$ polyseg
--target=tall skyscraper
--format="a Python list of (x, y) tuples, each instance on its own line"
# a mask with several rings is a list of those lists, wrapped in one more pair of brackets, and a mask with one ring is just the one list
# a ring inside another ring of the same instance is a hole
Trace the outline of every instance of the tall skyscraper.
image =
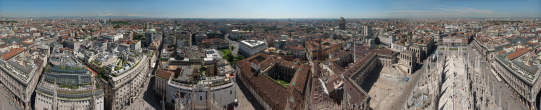
[(345, 30), (346, 26), (346, 22), (344, 18), (345, 17), (340, 17), (339, 21), (338, 25), (339, 23), (339, 29), (341, 30)]
[(362, 35), (365, 37), (369, 36), (371, 32), (370, 31), (372, 30), (370, 26), (365, 25), (363, 26), (362, 27)]

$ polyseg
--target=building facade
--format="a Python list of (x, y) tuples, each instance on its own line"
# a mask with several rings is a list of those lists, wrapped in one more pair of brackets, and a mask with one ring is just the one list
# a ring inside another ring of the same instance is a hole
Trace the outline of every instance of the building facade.
[(239, 43), (239, 52), (243, 55), (248, 57), (260, 52), (264, 51), (268, 46), (264, 41), (250, 40), (244, 40)]
[(188, 84), (172, 79), (167, 82), (168, 86), (166, 92), (166, 103), (178, 109), (193, 109), (197, 110), (212, 109), (225, 109), (235, 103), (236, 97), (236, 87), (231, 80), (225, 81), (224, 77), (219, 77), (215, 79), (202, 81), (206, 83), (194, 84)]
[(42, 49), (35, 51), (29, 50), (25, 51), (25, 50), (21, 48), (17, 49), (13, 49), (8, 53), (4, 55), (0, 61), (0, 82), (3, 88), (0, 89), (5, 89), (11, 94), (5, 94), (12, 97), (8, 99), (14, 102), (19, 108), (27, 110), (31, 109), (31, 97), (34, 92), (40, 76), (41, 76), (43, 68), (45, 67), (47, 60), (47, 54), (38, 54), (42, 52), (48, 53), (48, 49)]
[(173, 75), (174, 74), (170, 71), (160, 69), (156, 72), (155, 83), (154, 88), (153, 88), (157, 96), (158, 95), (161, 99), (165, 98), (166, 91), (169, 79), (170, 79), (171, 75)]
[(62, 53), (54, 53), (49, 59), (47, 67), (44, 70), (44, 72), (40, 82), (35, 91), (36, 93), (34, 109), (37, 110), (59, 110), (82, 109), (104, 110), (104, 92), (102, 88), (95, 83), (97, 83), (94, 79), (90, 71), (81, 64), (71, 53), (65, 51)]
[(141, 59), (138, 61), (137, 65), (128, 70), (123, 72), (118, 75), (113, 75), (106, 77), (107, 85), (105, 85), (105, 95), (106, 93), (105, 102), (106, 100), (105, 109), (117, 110), (126, 109), (130, 105), (135, 102), (135, 100), (139, 95), (143, 94), (144, 85), (148, 82), (149, 75), (151, 71), (150, 66), (150, 58), (144, 54)]
[(406, 73), (411, 74), (414, 72), (415, 72), (417, 64), (416, 61), (417, 61), (416, 54), (415, 56), (414, 52), (409, 51), (400, 52), (400, 53), (398, 57), (399, 59), (398, 66), (399, 64), (398, 69), (401, 70)]

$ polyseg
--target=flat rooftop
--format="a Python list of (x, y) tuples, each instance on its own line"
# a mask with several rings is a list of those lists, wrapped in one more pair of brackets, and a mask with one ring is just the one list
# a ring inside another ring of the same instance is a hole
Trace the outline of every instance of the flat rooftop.
[(29, 54), (25, 54), (25, 52), (23, 52), (24, 49), (19, 50), (21, 51), (17, 50), (16, 54), (14, 54), (10, 55), (9, 59), (4, 59), (0, 61), (0, 66), (5, 72), (10, 74), (14, 77), (21, 82), (27, 84), (34, 75), (36, 70), (40, 68), (43, 62), (43, 60), (38, 57), (39, 58), (32, 58), (33, 56)]
[(240, 42), (242, 43), (249, 46), (249, 47), (253, 47), (258, 46), (264, 44), (264, 42), (263, 41), (255, 40), (244, 40)]

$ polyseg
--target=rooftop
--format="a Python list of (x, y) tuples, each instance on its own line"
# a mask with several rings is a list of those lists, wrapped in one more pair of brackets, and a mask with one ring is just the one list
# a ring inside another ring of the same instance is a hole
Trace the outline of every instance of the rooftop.
[[(534, 40), (536, 38), (528, 37), (515, 37), (511, 38), (500, 39), (510, 43), (493, 47), (497, 53), (496, 54), (496, 60), (503, 64), (501, 66), (505, 66), (512, 70), (515, 75), (519, 76), (519, 78), (528, 83), (531, 84), (535, 81), (533, 80), (540, 76), (536, 72), (539, 71), (538, 66), (541, 65), (541, 59), (539, 58), (540, 54), (538, 51), (535, 51), (538, 46), (537, 42), (533, 44), (527, 41)], [(478, 39), (481, 40), (486, 40), (484, 39)]]
[(22, 48), (11, 48), (9, 52), (1, 56), (1, 57), (3, 60), (7, 60), (20, 53), (24, 51), (26, 49)]
[(156, 72), (156, 76), (158, 76), (160, 78), (164, 79), (168, 79), (172, 76), (171, 75), (175, 74), (171, 71), (163, 70), (164, 69), (160, 69)]
[[(310, 69), (307, 65), (294, 62), (287, 61), (279, 57), (261, 54), (256, 55), (240, 61), (239, 64), (241, 68), (241, 79), (248, 83), (247, 85), (254, 89), (259, 96), (270, 105), (274, 109), (285, 109), (286, 105), (295, 109), (302, 109), (298, 103), (293, 103), (296, 102), (302, 102), (304, 91), (307, 81), (309, 77)], [(277, 69), (280, 68), (288, 68), (293, 69), (294, 73), (290, 80), (288, 85), (284, 86), (275, 81), (281, 79), (277, 79), (267, 75), (272, 74), (279, 74), (278, 70), (279, 71), (289, 71), (289, 69)], [(288, 101), (290, 96), (294, 97), (294, 102), (290, 102)]]
[(4, 70), (7, 73), (9, 73), (19, 81), (23, 83), (28, 83), (32, 78), (37, 70), (43, 65), (43, 60), (39, 58), (32, 58), (32, 55), (28, 54), (16, 54), (10, 57), (12, 57), (13, 58), (6, 60), (0, 60), (0, 68)]
[(249, 46), (250, 47), (254, 47), (264, 44), (264, 42), (263, 41), (255, 40), (244, 40), (240, 42), (242, 43)]

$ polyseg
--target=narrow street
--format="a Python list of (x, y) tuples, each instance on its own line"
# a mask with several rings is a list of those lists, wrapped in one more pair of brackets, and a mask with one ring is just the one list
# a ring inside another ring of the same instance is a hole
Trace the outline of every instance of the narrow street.
[[(151, 73), (148, 73), (149, 78), (147, 78), (147, 80), (144, 86), (145, 89), (141, 92), (144, 94), (139, 94), (138, 98), (136, 100), (132, 105), (127, 108), (130, 109), (135, 109), (154, 110), (160, 110), (164, 109), (161, 104), (160, 101), (161, 98), (157, 97), (155, 93), (154, 92), (155, 75), (157, 70), (159, 66), (159, 60), (156, 60), (154, 67), (155, 68), (150, 68), (152, 69)], [(162, 40), (157, 50), (156, 54), (158, 59), (159, 59), (161, 55), (161, 51), (163, 48), (163, 43), (166, 36), (165, 32), (163, 32), (162, 36)]]

